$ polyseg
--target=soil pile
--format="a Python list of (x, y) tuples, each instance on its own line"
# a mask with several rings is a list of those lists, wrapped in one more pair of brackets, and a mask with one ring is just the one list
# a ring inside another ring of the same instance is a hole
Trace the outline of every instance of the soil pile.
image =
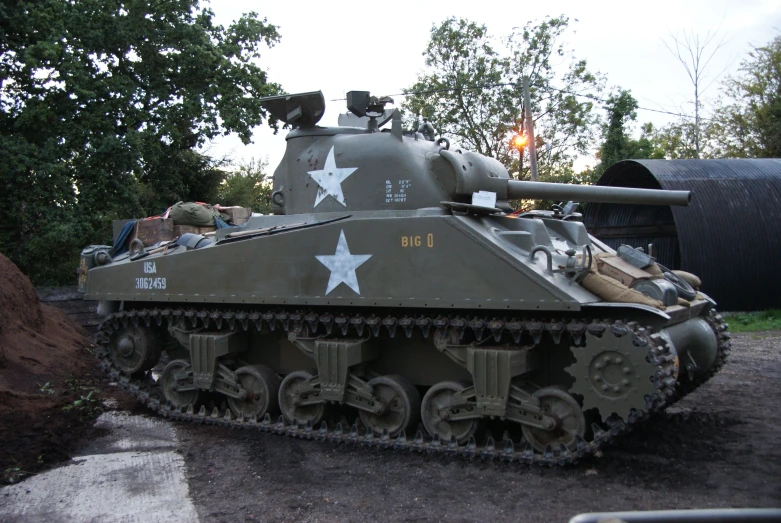
[(67, 458), (67, 453), (72, 444), (76, 442), (85, 428), (90, 426), (95, 403), (91, 397), (74, 405), (83, 396), (88, 396), (93, 385), (95, 362), (87, 350), (90, 343), (83, 330), (72, 322), (59, 310), (40, 304), (34, 287), (26, 276), (0, 253), (0, 482), (15, 481), (27, 474), (44, 466)]

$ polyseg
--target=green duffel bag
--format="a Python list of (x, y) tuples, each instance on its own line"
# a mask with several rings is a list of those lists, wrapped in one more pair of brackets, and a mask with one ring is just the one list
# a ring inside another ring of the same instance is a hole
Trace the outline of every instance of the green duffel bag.
[(170, 209), (169, 217), (173, 219), (175, 225), (185, 225), (201, 227), (211, 227), (215, 226), (215, 218), (221, 218), (221, 214), (209, 205), (203, 205), (191, 202), (178, 202)]

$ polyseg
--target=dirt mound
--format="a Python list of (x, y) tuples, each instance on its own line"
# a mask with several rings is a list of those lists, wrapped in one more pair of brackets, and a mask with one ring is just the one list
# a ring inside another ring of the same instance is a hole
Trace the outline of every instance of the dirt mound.
[(87, 350), (90, 343), (83, 330), (72, 322), (59, 310), (40, 304), (35, 289), (27, 277), (12, 263), (0, 253), (0, 481), (12, 481), (44, 465), (64, 458), (71, 440), (79, 434), (79, 426), (91, 426), (89, 419), (94, 413), (95, 407), (93, 388), (95, 362)]
[(12, 332), (21, 327), (25, 327), (39, 333), (43, 330), (44, 323), (44, 316), (38, 301), (36, 292), (29, 279), (9, 260), (0, 253), (0, 335), (7, 332)]

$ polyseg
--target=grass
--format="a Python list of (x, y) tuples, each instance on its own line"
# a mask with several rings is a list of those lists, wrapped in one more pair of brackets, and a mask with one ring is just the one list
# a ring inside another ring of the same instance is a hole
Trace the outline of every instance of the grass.
[(51, 395), (55, 394), (55, 391), (52, 386), (50, 382), (46, 382), (46, 383), (42, 385), (39, 383), (35, 384), (39, 387), (39, 391), (43, 393), (47, 393)]
[(92, 386), (88, 382), (74, 378), (70, 378), (66, 380), (66, 384), (70, 392), (80, 397), (74, 401), (62, 407), (64, 412), (75, 411), (80, 421), (95, 418), (103, 412), (102, 403), (97, 397), (98, 389)]
[(29, 474), (29, 473), (23, 470), (16, 460), (17, 459), (12, 458), (13, 466), (10, 466), (0, 473), (0, 483), (11, 484), (18, 482)]
[(746, 313), (737, 313), (729, 315), (726, 319), (730, 332), (752, 332), (772, 330), (781, 330), (781, 309), (771, 309), (766, 311)]

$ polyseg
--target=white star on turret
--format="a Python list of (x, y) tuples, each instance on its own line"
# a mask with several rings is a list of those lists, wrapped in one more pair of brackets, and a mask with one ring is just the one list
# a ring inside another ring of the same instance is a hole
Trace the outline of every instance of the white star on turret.
[(328, 294), (341, 283), (344, 283), (354, 291), (360, 295), (359, 285), (357, 280), (356, 269), (370, 258), (373, 255), (352, 255), (349, 250), (343, 229), (342, 229), (334, 255), (321, 255), (315, 256), (320, 262), (328, 268), (331, 272), (327, 287), (326, 294)]
[(346, 206), (341, 186), (341, 182), (353, 173), (358, 168), (337, 168), (335, 162), (334, 149), (333, 145), (329, 152), (324, 166), (322, 170), (308, 171), (308, 173), (320, 187), (319, 187), (314, 207), (316, 207), (326, 196), (331, 195), (333, 198), (344, 206)]

